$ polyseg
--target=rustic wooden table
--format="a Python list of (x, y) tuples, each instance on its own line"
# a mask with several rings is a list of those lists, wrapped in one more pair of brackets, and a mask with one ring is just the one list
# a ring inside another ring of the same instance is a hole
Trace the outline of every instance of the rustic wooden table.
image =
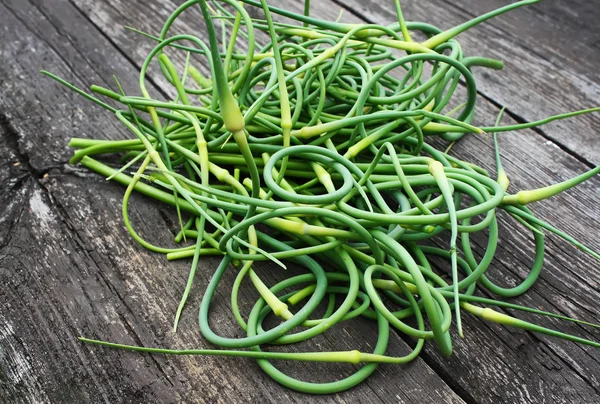
[[(127, 24), (153, 33), (179, 0), (0, 0), (0, 402), (138, 403), (149, 402), (407, 402), (431, 403), (448, 402), (487, 403), (510, 402), (587, 403), (600, 402), (600, 350), (484, 322), (465, 316), (465, 338), (456, 342), (454, 356), (442, 359), (430, 345), (419, 359), (406, 366), (381, 366), (367, 382), (349, 392), (317, 398), (292, 392), (272, 382), (253, 361), (194, 357), (151, 356), (84, 345), (74, 338), (79, 335), (150, 346), (207, 347), (195, 324), (195, 310), (186, 310), (178, 334), (171, 334), (172, 317), (187, 276), (188, 262), (168, 262), (138, 246), (124, 230), (119, 210), (122, 188), (67, 162), (71, 152), (66, 145), (71, 136), (122, 139), (125, 133), (112, 117), (39, 73), (40, 69), (49, 70), (84, 88), (94, 83), (110, 86), (115, 73), (127, 88), (136, 89), (137, 71), (152, 43), (122, 28)], [(547, 0), (500, 17), (459, 37), (467, 53), (506, 60), (506, 69), (498, 74), (476, 69), (480, 93), (479, 122), (492, 123), (501, 106), (507, 107), (505, 122), (532, 120), (561, 112), (600, 105), (600, 9), (596, 0)], [(502, 137), (502, 151), (513, 190), (541, 186), (569, 178), (600, 163), (600, 115), (582, 117)], [(547, 262), (539, 283), (517, 302), (600, 323), (600, 264), (557, 238), (549, 235)], [(533, 207), (536, 213), (598, 251), (600, 247), (600, 178), (595, 178), (578, 188)], [(403, 0), (408, 19), (426, 21), (445, 28), (510, 2), (506, 0)], [(322, 0), (313, 2), (313, 14), (334, 20), (343, 8), (345, 21), (393, 22), (393, 1)], [(532, 246), (527, 233), (508, 231), (514, 225), (502, 222), (507, 234), (501, 239), (493, 271), (508, 282), (525, 274)], [(172, 233), (155, 234), (153, 223), (160, 221), (175, 230), (171, 217), (149, 200), (137, 197), (132, 217), (143, 234), (152, 234), (157, 242), (170, 243)], [(457, 156), (474, 161), (493, 171), (492, 146), (489, 138), (471, 136), (452, 150)], [(360, 335), (331, 332), (319, 342), (324, 346), (353, 346), (370, 337), (368, 322)], [(298, 363), (293, 369), (299, 376), (347, 374), (349, 367)], [(600, 332), (544, 318), (535, 318), (539, 323), (599, 341)], [(200, 270), (190, 307), (197, 304), (209, 273)], [(390, 343), (391, 354), (406, 351), (407, 344), (397, 335)], [(271, 1), (293, 9), (301, 9), (300, 0)], [(192, 30), (199, 25), (190, 16), (184, 28)], [(201, 266), (213, 269), (217, 260), (206, 259)], [(165, 84), (154, 76), (152, 92)], [(227, 334), (226, 321), (215, 326)]]

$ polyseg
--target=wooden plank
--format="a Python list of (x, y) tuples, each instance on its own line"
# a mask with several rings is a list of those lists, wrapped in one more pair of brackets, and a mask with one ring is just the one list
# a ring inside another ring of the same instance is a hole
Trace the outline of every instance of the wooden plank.
[[(0, 68), (0, 102), (2, 106), (1, 114), (12, 127), (13, 137), (12, 141), (18, 144), (19, 152), (28, 160), (32, 170), (39, 173), (67, 162), (72, 152), (66, 147), (70, 137), (87, 135), (102, 138), (120, 138), (123, 132), (108, 113), (96, 107), (91, 114), (85, 112), (92, 104), (63, 86), (40, 74), (40, 70), (46, 69), (80, 87), (86, 88), (92, 82), (106, 85), (107, 80), (112, 82), (112, 73), (123, 77), (124, 85), (130, 87), (137, 81), (134, 71), (126, 64), (116, 63), (112, 66), (104, 62), (121, 56), (119, 51), (111, 47), (104, 41), (105, 46), (92, 42), (95, 38), (90, 32), (90, 27), (75, 9), (64, 2), (44, 2), (46, 8), (63, 14), (64, 20), (52, 21), (45, 17), (43, 8), (39, 9), (27, 2), (2, 0), (0, 4), (2, 11), (3, 41), (0, 54), (11, 62), (2, 64)], [(66, 34), (66, 29), (71, 30), (70, 35)], [(73, 44), (81, 44), (79, 49)]]
[[(488, 23), (503, 31), (511, 38), (518, 41), (520, 46), (526, 47), (544, 58), (551, 60), (556, 64), (565, 65), (578, 76), (584, 76), (593, 82), (597, 82), (599, 74), (595, 66), (596, 57), (594, 53), (598, 48), (600, 33), (597, 28), (598, 7), (591, 2), (584, 0), (573, 0), (566, 3), (559, 0), (545, 0), (539, 3), (529, 5), (516, 12), (507, 13), (501, 18), (492, 20)], [(460, 1), (450, 1), (446, 3), (470, 16), (482, 14), (490, 10), (504, 6), (511, 2), (504, 0), (462, 0)]]
[[(600, 105), (600, 77), (597, 67), (600, 62), (600, 54), (597, 50), (598, 31), (593, 24), (600, 17), (600, 9), (585, 1), (576, 2), (544, 1), (531, 8), (520, 8), (458, 36), (466, 54), (489, 57), (504, 60), (506, 67), (502, 72), (487, 71), (483, 69), (474, 69), (480, 92), (497, 103), (506, 106), (507, 110), (526, 121), (532, 121), (556, 114)], [(427, 22), (445, 29), (455, 26), (475, 16), (512, 2), (504, 0), (474, 1), (457, 1), (426, 0), (402, 2), (405, 19)], [(596, 134), (600, 129), (600, 116), (596, 114), (567, 121), (557, 122), (542, 127), (543, 133), (556, 143), (595, 164), (599, 163), (600, 145), (596, 140)], [(397, 22), (393, 2), (365, 2), (357, 0), (349, 0), (338, 3), (365, 19), (382, 24)], [(562, 41), (554, 41), (554, 37), (561, 37)], [(582, 31), (588, 25), (590, 30)]]
[[(99, 113), (83, 114), (87, 102), (69, 94), (48, 80), (40, 80), (36, 89), (20, 83), (36, 82), (38, 69), (45, 68), (71, 79), (75, 84), (106, 83), (110, 80), (110, 69), (114, 68), (126, 84), (136, 81), (132, 66), (119, 58), (119, 53), (67, 2), (24, 3), (4, 1), (0, 6), (0, 22), (8, 33), (0, 51), (4, 57), (16, 59), (16, 66), (0, 66), (0, 77), (4, 77), (0, 107), (7, 123), (2, 128), (2, 153), (8, 164), (21, 159), (27, 167), (20, 195), (1, 193), (2, 200), (11, 200), (16, 210), (3, 206), (1, 215), (12, 223), (9, 234), (2, 233), (0, 268), (0, 304), (2, 308), (2, 342), (6, 355), (0, 358), (0, 380), (7, 386), (0, 401), (67, 402), (204, 402), (305, 401), (307, 397), (278, 387), (251, 362), (203, 358), (179, 358), (142, 355), (81, 345), (73, 337), (83, 334), (129, 343), (157, 346), (207, 347), (196, 328), (194, 309), (186, 311), (178, 335), (171, 334), (172, 317), (187, 277), (188, 263), (166, 263), (163, 258), (142, 250), (126, 233), (119, 218), (118, 199), (123, 192), (120, 187), (63, 165), (69, 154), (64, 145), (76, 127), (79, 136), (115, 138), (124, 136), (108, 115)], [(399, 374), (395, 368), (383, 367), (366, 383), (350, 392), (327, 398), (327, 402), (411, 400), (463, 402), (422, 360), (417, 360)], [(161, 228), (166, 219), (155, 204), (140, 199), (133, 208), (132, 218), (144, 234), (155, 235), (156, 222)], [(350, 346), (373, 338), (367, 327), (360, 327), (358, 337), (349, 337), (348, 330), (332, 332), (319, 342), (322, 350), (334, 346), (337, 341)], [(305, 376), (346, 374), (351, 367), (300, 364), (293, 371)], [(400, 355), (408, 346), (398, 338), (392, 337), (389, 353)], [(190, 307), (195, 307), (210, 271), (200, 277)], [(172, 233), (156, 234), (156, 242), (169, 243)], [(2, 178), (12, 181), (15, 175), (10, 167), (7, 174), (2, 160)], [(402, 391), (388, 388), (397, 384), (411, 386)], [(202, 268), (214, 268), (215, 260), (207, 260)], [(227, 333), (227, 324), (216, 326), (217, 331)], [(102, 60), (115, 60), (108, 67)]]

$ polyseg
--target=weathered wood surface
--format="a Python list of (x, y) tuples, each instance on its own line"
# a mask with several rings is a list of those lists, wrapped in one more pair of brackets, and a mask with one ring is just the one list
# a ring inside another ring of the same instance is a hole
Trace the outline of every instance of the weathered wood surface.
[[(84, 346), (74, 339), (79, 334), (150, 346), (207, 347), (196, 328), (194, 309), (186, 311), (179, 332), (173, 335), (169, 328), (187, 275), (187, 262), (170, 262), (138, 247), (123, 228), (118, 210), (122, 189), (80, 169), (66, 165), (70, 152), (65, 145), (71, 136), (121, 138), (125, 135), (113, 118), (38, 73), (43, 67), (83, 87), (96, 83), (110, 86), (115, 73), (127, 88), (135, 88), (137, 69), (152, 44), (121, 28), (125, 24), (152, 31), (179, 2), (164, 1), (0, 0), (0, 148), (0, 402), (207, 402), (305, 401), (313, 399), (277, 386), (251, 361), (143, 355)], [(600, 351), (575, 344), (489, 324), (468, 316), (464, 321), (466, 338), (457, 342), (453, 358), (440, 358), (431, 347), (415, 362), (407, 366), (382, 366), (368, 382), (352, 391), (318, 400), (336, 402), (600, 402)], [(547, 0), (529, 9), (518, 10), (461, 37), (467, 53), (506, 59), (507, 71), (497, 74), (477, 71), (482, 97), (478, 121), (492, 123), (500, 105), (506, 105), (514, 118), (532, 120), (554, 113), (600, 104), (598, 30), (595, 24), (600, 11), (584, 0), (567, 3)], [(597, 138), (600, 120), (597, 115), (502, 137), (502, 152), (513, 190), (541, 186), (571, 177), (600, 160)], [(599, 323), (597, 304), (600, 291), (598, 263), (554, 237), (548, 237), (548, 259), (541, 281), (518, 302)], [(600, 179), (596, 178), (577, 189), (534, 207), (537, 214), (599, 251), (598, 229), (600, 225)], [(406, 17), (448, 27), (507, 1), (406, 1)], [(516, 225), (503, 221), (508, 235), (502, 239), (493, 272), (506, 283), (525, 274), (531, 249), (528, 235)], [(166, 231), (157, 235), (152, 223), (161, 222), (174, 229), (171, 215), (143, 198), (136, 198), (131, 216), (140, 231), (167, 245), (173, 234)], [(345, 19), (356, 23), (361, 19), (393, 22), (393, 3), (345, 1)], [(490, 139), (473, 137), (455, 146), (453, 154), (478, 162), (493, 171)], [(365, 325), (358, 336), (332, 331), (317, 342), (322, 346), (359, 347), (373, 342)], [(344, 374), (350, 367), (299, 363), (293, 370), (304, 377)], [(598, 340), (600, 332), (541, 318), (536, 322)], [(336, 19), (340, 6), (326, 0), (314, 3), (314, 13), (324, 18)], [(200, 272), (190, 307), (195, 306), (208, 277)], [(392, 340), (390, 354), (401, 354), (407, 346), (399, 337)], [(152, 91), (169, 91), (158, 77), (153, 77)], [(271, 2), (300, 10), (300, 2), (283, 0)], [(198, 26), (191, 14), (185, 21), (189, 28)], [(229, 318), (216, 328), (226, 334)], [(207, 260), (202, 265), (211, 269), (217, 261)]]

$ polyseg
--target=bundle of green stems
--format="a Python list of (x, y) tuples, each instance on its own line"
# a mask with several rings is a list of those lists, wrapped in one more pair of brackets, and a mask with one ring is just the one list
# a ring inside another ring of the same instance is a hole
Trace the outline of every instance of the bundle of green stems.
[[(113, 113), (132, 136), (124, 140), (71, 139), (70, 146), (77, 149), (72, 160), (126, 187), (122, 207), (124, 223), (131, 236), (145, 248), (165, 255), (169, 260), (192, 258), (188, 281), (175, 315), (174, 331), (185, 306), (202, 256), (223, 256), (202, 296), (198, 322), (203, 335), (217, 350), (176, 350), (130, 346), (82, 338), (86, 342), (146, 352), (251, 357), (276, 381), (295, 390), (312, 393), (332, 393), (351, 388), (366, 379), (380, 363), (403, 364), (416, 358), (427, 340), (432, 340), (443, 356), (452, 355), (451, 327), (462, 337), (461, 312), (465, 311), (483, 319), (595, 346), (599, 343), (532, 324), (504, 313), (505, 307), (595, 325), (500, 300), (524, 294), (535, 282), (543, 268), (545, 231), (550, 231), (599, 259), (597, 254), (532, 213), (527, 205), (564, 191), (599, 173), (599, 167), (572, 179), (540, 189), (508, 193), (509, 180), (502, 166), (496, 135), (600, 110), (596, 108), (551, 117), (537, 122), (500, 126), (477, 127), (472, 124), (478, 95), (472, 67), (502, 69), (502, 61), (465, 56), (455, 36), (499, 14), (536, 1), (519, 1), (443, 32), (429, 23), (405, 22), (399, 1), (395, 0), (398, 22), (391, 25), (358, 25), (324, 21), (311, 17), (308, 0), (303, 14), (296, 14), (259, 2), (189, 0), (174, 11), (157, 36), (141, 33), (157, 43), (142, 65), (139, 78), (140, 96), (126, 95), (117, 81), (117, 91), (93, 85), (89, 94), (49, 73), (45, 73)], [(504, 211), (531, 232), (536, 247), (528, 275), (516, 287), (501, 287), (487, 277), (499, 240), (498, 211)], [(180, 231), (174, 241), (187, 245), (174, 249), (153, 245), (136, 232), (128, 217), (129, 200), (134, 190), (173, 207), (179, 219)], [(265, 351), (265, 346), (292, 344), (311, 339), (360, 315), (373, 320), (377, 341), (374, 351), (297, 352)], [(494, 134), (497, 175), (433, 147), (428, 140), (438, 136), (449, 142), (484, 133)], [(278, 359), (363, 364), (351, 376), (333, 382), (313, 383), (295, 379), (276, 366)], [(211, 329), (211, 301), (226, 272), (236, 273), (231, 293), (231, 309), (244, 338), (226, 338)], [(197, 33), (169, 35), (173, 24), (187, 9), (200, 7), (207, 31), (208, 43)], [(154, 98), (146, 87), (146, 73), (154, 63), (176, 95), (167, 101)], [(414, 340), (413, 351), (402, 358), (385, 355), (391, 328)], [(270, 261), (284, 279), (269, 286), (253, 269), (256, 261)], [(240, 288), (248, 280), (260, 296), (246, 315), (240, 308)], [(487, 245), (480, 258), (473, 250), (472, 233), (486, 233)], [(117, 169), (101, 162), (95, 155), (120, 154), (125, 165)], [(450, 243), (442, 249), (429, 241), (448, 231)], [(264, 19), (250, 18), (247, 8), (260, 7)], [(284, 275), (289, 264), (303, 269), (300, 275)], [(185, 55), (185, 63), (175, 64), (173, 54)], [(273, 21), (274, 13), (296, 24)], [(462, 86), (467, 90), (460, 101), (456, 90)], [(445, 266), (431, 264), (441, 259)], [(266, 319), (276, 324), (267, 328)]]

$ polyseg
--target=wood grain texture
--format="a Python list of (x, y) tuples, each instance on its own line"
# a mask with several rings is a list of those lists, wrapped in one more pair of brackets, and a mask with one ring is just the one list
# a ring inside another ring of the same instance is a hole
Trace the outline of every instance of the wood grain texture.
[[(170, 262), (139, 247), (123, 229), (119, 209), (123, 189), (83, 170), (65, 165), (70, 153), (65, 144), (71, 136), (122, 138), (125, 134), (112, 117), (37, 73), (44, 67), (85, 88), (94, 83), (112, 86), (112, 74), (116, 74), (127, 89), (136, 89), (137, 69), (153, 43), (121, 28), (125, 24), (148, 30), (163, 20), (178, 2), (143, 2), (72, 0), (0, 0), (1, 56), (14, 63), (0, 65), (0, 321), (0, 402), (303, 402), (317, 400), (276, 386), (252, 361), (142, 355), (81, 345), (73, 337), (80, 335), (149, 346), (209, 347), (197, 331), (195, 310), (209, 274), (201, 270), (178, 334), (171, 334), (172, 318), (187, 276), (188, 262)], [(465, 341), (457, 338), (455, 355), (449, 359), (439, 357), (431, 346), (419, 360), (407, 366), (382, 366), (368, 382), (350, 392), (318, 399), (325, 402), (483, 402), (600, 402), (600, 354), (597, 350), (483, 322), (469, 316), (465, 320)], [(586, 169), (585, 160), (600, 162), (600, 152), (591, 140), (598, 132), (598, 118), (585, 118), (565, 124), (566, 140), (554, 126), (501, 137), (505, 167), (513, 183), (511, 190), (536, 187), (566, 179)], [(566, 41), (553, 42), (550, 36), (523, 44), (512, 36), (548, 31), (547, 21), (564, 26), (570, 36), (578, 32), (575, 21), (590, 21), (594, 11), (582, 2), (572, 3), (586, 15), (569, 19), (560, 3), (486, 25), (483, 38), (460, 36), (469, 52), (511, 60), (515, 46), (519, 57), (527, 57), (527, 46), (539, 46), (561, 57), (572, 73), (564, 79), (599, 85), (591, 67), (595, 56), (573, 53)], [(539, 283), (518, 301), (524, 304), (598, 322), (598, 263), (555, 237), (548, 237), (548, 261)], [(478, 120), (492, 122), (499, 110), (495, 103), (506, 103), (519, 118), (531, 119), (600, 101), (595, 94), (588, 98), (574, 85), (550, 95), (549, 109), (518, 104), (523, 97), (534, 97), (541, 82), (526, 80), (516, 82), (478, 71), (481, 92), (495, 102), (481, 101)], [(534, 206), (536, 213), (595, 249), (600, 251), (597, 228), (600, 224), (600, 182), (597, 178), (566, 194)], [(505, 232), (492, 271), (499, 282), (509, 284), (526, 273), (531, 247), (528, 234), (510, 221), (502, 221)], [(154, 228), (177, 228), (172, 214), (143, 197), (135, 197), (131, 217), (137, 229), (158, 243), (169, 244), (173, 236), (167, 229), (157, 234)], [(442, 16), (448, 27), (464, 16), (456, 4), (476, 14), (498, 5), (500, 1), (435, 3), (441, 9), (431, 9), (432, 1), (417, 3), (406, 0), (406, 15), (433, 22)], [(322, 347), (368, 347), (374, 342), (367, 323), (327, 333), (315, 342)], [(491, 140), (474, 136), (455, 146), (452, 153), (493, 170)], [(305, 377), (348, 374), (349, 366), (293, 364), (293, 373)], [(535, 318), (541, 324), (598, 340), (600, 332), (552, 320)], [(340, 6), (327, 1), (313, 2), (313, 13), (323, 18), (336, 19)], [(528, 58), (525, 68), (538, 74), (555, 74), (556, 64)], [(359, 15), (389, 22), (391, 7), (382, 8), (373, 2)], [(220, 291), (215, 309), (225, 319), (214, 327), (228, 333), (227, 295)], [(158, 75), (151, 75), (152, 91), (167, 93), (171, 90)], [(400, 337), (392, 340), (389, 353), (399, 355), (407, 349)], [(593, 49), (595, 32), (592, 25), (579, 45)], [(183, 19), (182, 30), (198, 25), (193, 14)], [(300, 11), (301, 3), (284, 0), (276, 2)], [(216, 260), (206, 259), (201, 266), (208, 270), (216, 265)], [(358, 11), (359, 2), (347, 1), (346, 6)], [(354, 23), (360, 19), (346, 13), (345, 19)], [(128, 13), (138, 5), (144, 12)], [(269, 276), (268, 265), (260, 273)], [(492, 38), (501, 31), (503, 40)], [(485, 243), (483, 234), (476, 243)]]

